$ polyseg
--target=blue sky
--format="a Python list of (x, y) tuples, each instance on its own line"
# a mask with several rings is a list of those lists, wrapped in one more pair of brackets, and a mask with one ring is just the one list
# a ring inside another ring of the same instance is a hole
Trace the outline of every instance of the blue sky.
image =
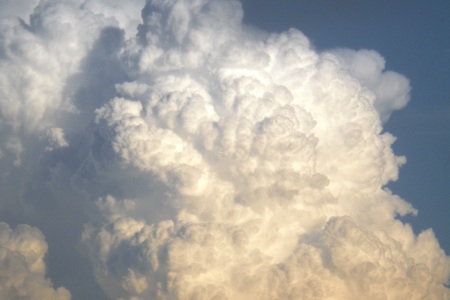
[(289, 0), (278, 1), (262, 0), (243, 0), (244, 22), (269, 31), (283, 31), (291, 27), (301, 30), (312, 42), (319, 51), (339, 47), (355, 49), (372, 49), (377, 51), (386, 59), (386, 68), (401, 73), (409, 79), (412, 87), (411, 98), (408, 106), (394, 113), (385, 126), (385, 130), (393, 134), (398, 138), (393, 147), (396, 154), (406, 156), (408, 161), (400, 170), (399, 180), (389, 185), (391, 190), (414, 205), (419, 211), (418, 217), (406, 218), (417, 232), (432, 227), (443, 248), (450, 254), (450, 37), (450, 1), (439, 0), (433, 1), (404, 0), (392, 1), (364, 1), (342, 0), (333, 1)]

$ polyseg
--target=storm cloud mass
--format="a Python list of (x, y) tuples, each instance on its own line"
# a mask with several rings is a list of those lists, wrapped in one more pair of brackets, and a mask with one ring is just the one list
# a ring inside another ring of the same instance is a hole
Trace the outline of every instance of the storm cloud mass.
[(118, 1), (95, 0), (1, 1), (0, 46), (0, 221), (0, 295), (2, 299), (426, 299), (449, 300), (450, 258), (445, 255), (431, 229), (417, 234), (398, 217), (418, 212), (407, 202), (384, 187), (398, 178), (398, 169), (407, 159), (394, 155), (391, 146), (395, 138), (381, 127), (392, 112), (405, 106), (409, 99), (409, 82), (403, 75), (385, 69), (384, 58), (375, 51), (342, 49), (318, 52), (300, 31), (293, 29), (280, 33), (266, 33), (242, 24), (243, 11), (239, 2), (232, 0), (152, 0)]

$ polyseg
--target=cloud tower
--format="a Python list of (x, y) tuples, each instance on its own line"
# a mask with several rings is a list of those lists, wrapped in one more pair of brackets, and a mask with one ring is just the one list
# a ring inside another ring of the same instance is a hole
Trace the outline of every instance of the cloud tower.
[[(0, 227), (0, 295), (5, 299), (43, 299), (74, 299), (101, 294), (108, 299), (430, 299), (450, 299), (449, 288), (450, 262), (430, 229), (417, 235), (398, 217), (417, 213), (413, 206), (385, 188), (389, 181), (397, 180), (399, 167), (406, 159), (393, 154), (391, 146), (395, 138), (381, 127), (393, 111), (405, 106), (409, 98), (409, 82), (403, 75), (384, 69), (384, 58), (375, 51), (342, 49), (318, 52), (300, 31), (293, 29), (280, 33), (268, 33), (243, 25), (241, 4), (233, 0), (151, 0), (147, 1), (49, 0), (34, 3), (18, 1), (16, 5), (0, 4), (5, 12), (0, 25), (0, 73), (1, 201), (3, 223)], [(44, 255), (49, 248), (49, 271), (46, 275)]]

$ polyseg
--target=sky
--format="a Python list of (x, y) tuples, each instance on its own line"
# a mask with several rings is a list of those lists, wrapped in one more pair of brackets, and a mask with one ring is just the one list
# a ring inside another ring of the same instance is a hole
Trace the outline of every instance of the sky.
[(427, 4), (422, 1), (338, 1), (132, 0), (21, 0), (0, 2), (0, 240), (0, 298), (5, 299), (336, 299), (450, 299), (449, 183), (450, 175), (449, 105), (450, 53), (448, 3), (442, 0)]

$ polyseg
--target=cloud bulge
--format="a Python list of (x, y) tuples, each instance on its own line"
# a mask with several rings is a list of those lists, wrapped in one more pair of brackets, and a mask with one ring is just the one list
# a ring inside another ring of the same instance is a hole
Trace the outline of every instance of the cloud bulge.
[[(417, 235), (397, 217), (418, 213), (409, 203), (388, 191), (385, 184), (398, 178), (398, 169), (406, 160), (394, 154), (391, 147), (396, 138), (383, 131), (383, 122), (409, 101), (409, 82), (403, 75), (384, 69), (384, 59), (376, 51), (342, 49), (320, 52), (314, 49), (306, 36), (294, 28), (281, 33), (256, 32), (242, 23), (243, 12), (239, 2), (218, 0), (158, 1), (46, 0), (26, 9), (1, 3), (0, 8), (17, 13), (17, 18), (3, 16), (0, 26), (0, 136), (4, 142), (1, 147), (1, 217), (11, 226), (24, 222), (40, 229), (21, 224), (14, 230), (29, 247), (13, 248), (11, 238), (1, 238), (2, 269), (23, 264), (17, 275), (0, 279), (1, 292), (7, 300), (25, 296), (38, 299), (43, 291), (56, 299), (106, 298), (115, 299), (450, 299), (449, 288), (450, 262), (430, 229)], [(40, 265), (35, 269), (26, 249), (41, 249), (32, 256)], [(48, 243), (48, 271), (43, 263)], [(5, 234), (12, 235), (9, 225), (2, 223)], [(32, 278), (29, 289), (21, 278)]]

